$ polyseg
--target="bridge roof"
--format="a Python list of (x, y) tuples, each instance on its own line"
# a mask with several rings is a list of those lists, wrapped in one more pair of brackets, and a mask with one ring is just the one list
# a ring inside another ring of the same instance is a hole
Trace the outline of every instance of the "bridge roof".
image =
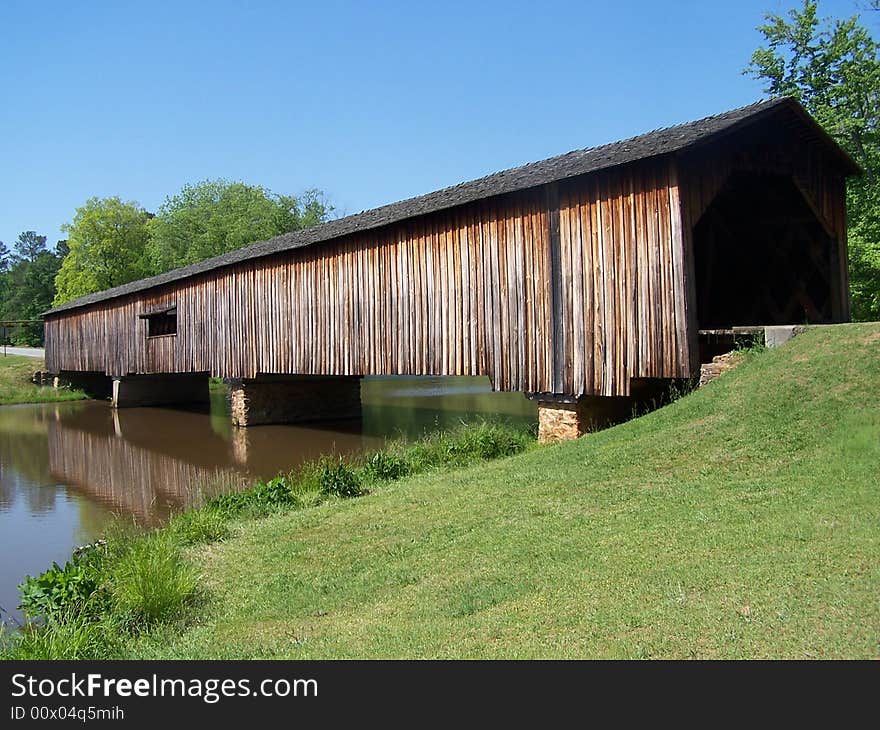
[(45, 315), (51, 315), (161, 286), (238, 263), (320, 243), (484, 199), (530, 188), (645, 159), (678, 152), (703, 144), (783, 109), (788, 109), (805, 124), (811, 136), (828, 145), (847, 174), (859, 174), (860, 168), (812, 118), (797, 101), (791, 98), (778, 98), (757, 103), (683, 124), (657, 130), (621, 141), (570, 152), (541, 161), (506, 170), (430, 193), (330, 221), (313, 227), (284, 234), (190, 265), (79, 298), (49, 310)]

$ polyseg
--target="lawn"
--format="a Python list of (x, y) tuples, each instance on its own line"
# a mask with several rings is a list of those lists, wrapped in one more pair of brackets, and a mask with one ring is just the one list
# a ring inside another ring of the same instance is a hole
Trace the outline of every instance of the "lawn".
[(37, 403), (76, 400), (87, 397), (82, 392), (66, 388), (57, 389), (50, 387), (41, 387), (34, 385), (31, 381), (31, 377), (35, 371), (43, 369), (44, 365), (42, 360), (23, 356), (8, 355), (0, 357), (0, 405), (20, 403)]
[(880, 324), (814, 328), (779, 349), (747, 354), (742, 365), (704, 388), (638, 420), (561, 445), (533, 448), (521, 455), (473, 467), (413, 477), (378, 488), (370, 496), (234, 524), (233, 538), (189, 552), (210, 595), (198, 618), (184, 627), (159, 629), (130, 645), (130, 656), (148, 658), (460, 658), (878, 658), (880, 633)]

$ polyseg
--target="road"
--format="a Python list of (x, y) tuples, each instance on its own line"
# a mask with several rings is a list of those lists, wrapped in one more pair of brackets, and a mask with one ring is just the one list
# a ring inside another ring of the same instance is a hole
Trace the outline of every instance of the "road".
[(10, 355), (17, 355), (42, 359), (45, 357), (45, 350), (41, 348), (37, 348), (15, 347), (11, 346), (4, 348), (0, 347), (0, 356), (4, 353)]

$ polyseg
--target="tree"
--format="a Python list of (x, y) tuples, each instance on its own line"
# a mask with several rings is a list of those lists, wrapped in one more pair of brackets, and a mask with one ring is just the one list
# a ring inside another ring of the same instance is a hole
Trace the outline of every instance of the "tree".
[(20, 233), (14, 245), (15, 256), (20, 260), (33, 261), (38, 255), (46, 250), (46, 236), (39, 235), (34, 231), (27, 231)]
[[(53, 252), (44, 250), (25, 266), (18, 298), (20, 320), (39, 320), (43, 312), (51, 308), (56, 294), (55, 279), (62, 263), (61, 259)], [(23, 326), (17, 340), (22, 344), (43, 344), (43, 327), (41, 322), (34, 321)]]
[(43, 328), (39, 319), (41, 314), (52, 306), (55, 293), (54, 281), (63, 257), (58, 255), (58, 251), (49, 251), (46, 247), (46, 237), (27, 230), (18, 236), (15, 246), (16, 254), (8, 258), (7, 264), (0, 275), (0, 318), (7, 320), (32, 320), (28, 323), (14, 328), (13, 341), (17, 344), (37, 345), (42, 344)]
[(11, 261), (11, 253), (9, 249), (3, 241), (0, 241), (0, 273), (8, 271)]
[(68, 251), (55, 280), (57, 291), (54, 301), (56, 305), (90, 293), (114, 287), (152, 274), (147, 254), (149, 214), (136, 202), (124, 202), (118, 197), (92, 198), (76, 211), (73, 222), (61, 228), (69, 235), (66, 243), (58, 245), (62, 252), (66, 246)]
[(327, 219), (332, 210), (319, 191), (311, 190), (299, 198), (274, 194), (262, 187), (221, 180), (206, 180), (183, 188), (178, 194), (167, 198), (150, 224), (150, 261), (155, 272), (162, 272), (228, 252), (254, 242), (319, 223)]
[[(794, 96), (850, 154), (864, 170), (864, 176), (849, 181), (847, 191), (849, 262), (854, 319), (880, 319), (880, 135), (880, 62), (877, 57), (880, 47), (856, 16), (843, 20), (819, 18), (817, 0), (804, 0), (801, 9), (791, 9), (785, 17), (770, 13), (765, 16), (766, 23), (758, 27), (767, 44), (755, 51), (746, 72), (766, 82), (765, 91), (773, 96)], [(880, 2), (872, 2), (873, 9), (880, 7)]]

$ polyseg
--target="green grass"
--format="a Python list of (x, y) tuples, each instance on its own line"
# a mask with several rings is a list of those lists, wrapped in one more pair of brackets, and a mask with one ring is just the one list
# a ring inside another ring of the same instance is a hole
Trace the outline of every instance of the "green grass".
[(23, 403), (38, 403), (77, 400), (86, 398), (85, 393), (67, 388), (38, 387), (31, 382), (31, 377), (36, 370), (44, 369), (43, 361), (30, 357), (10, 355), (4, 356), (0, 355), (0, 405)]
[[(121, 649), (120, 634), (117, 627), (106, 619), (97, 619), (91, 618), (77, 611), (71, 610), (64, 615), (50, 616), (42, 626), (26, 627), (17, 632), (13, 639), (14, 650), (7, 653), (0, 650), (0, 660), (69, 660), (110, 659), (117, 658)], [(4, 646), (4, 629), (0, 629), (0, 649)]]
[(168, 532), (174, 537), (179, 544), (184, 546), (213, 543), (224, 539), (229, 536), (230, 532), (226, 517), (217, 509), (212, 507), (202, 509), (186, 511), (174, 516), (167, 527)]
[(210, 598), (194, 623), (160, 626), (130, 643), (124, 654), (135, 657), (211, 658), (224, 657), (357, 658), (369, 657), (878, 658), (880, 614), (880, 325), (865, 324), (811, 330), (778, 350), (744, 353), (744, 363), (708, 386), (640, 419), (572, 442), (455, 470), (439, 470), (377, 485), (368, 496), (232, 523), (233, 536), (221, 542), (189, 549)]
[(114, 614), (139, 629), (161, 621), (168, 621), (184, 615), (185, 610), (196, 600), (198, 593), (198, 577), (191, 565), (185, 562), (173, 532), (159, 531), (142, 539), (134, 540), (118, 561), (113, 566), (108, 580), (114, 606)]

